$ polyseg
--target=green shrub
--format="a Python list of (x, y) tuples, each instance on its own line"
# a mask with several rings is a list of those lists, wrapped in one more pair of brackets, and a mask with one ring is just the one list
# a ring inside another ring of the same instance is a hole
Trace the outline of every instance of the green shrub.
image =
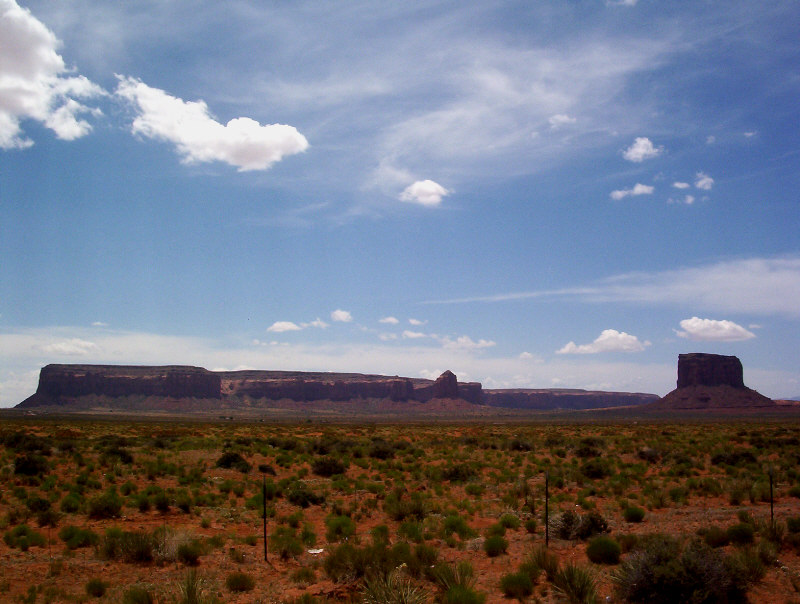
[(717, 526), (711, 526), (704, 530), (701, 534), (705, 543), (713, 548), (717, 548), (727, 546), (730, 540), (727, 531)]
[(60, 508), (63, 513), (75, 513), (79, 511), (81, 506), (81, 499), (79, 495), (75, 493), (69, 493), (63, 497), (60, 503)]
[(105, 582), (98, 578), (92, 578), (87, 582), (86, 587), (86, 592), (89, 596), (93, 597), (98, 598), (102, 597), (106, 592), (107, 586)]
[(754, 542), (754, 528), (750, 523), (742, 522), (728, 527), (726, 534), (731, 544), (738, 546), (747, 545)]
[(505, 528), (514, 530), (520, 527), (520, 519), (515, 515), (510, 513), (506, 513), (501, 516), (498, 523)]
[(122, 604), (153, 604), (154, 600), (149, 590), (143, 586), (132, 586), (123, 592)]
[(537, 530), (538, 524), (536, 518), (531, 518), (526, 520), (524, 526), (527, 532), (531, 534), (535, 534)]
[(595, 604), (597, 598), (595, 582), (595, 578), (590, 570), (570, 563), (561, 568), (556, 574), (553, 580), (554, 588), (557, 594), (563, 599), (572, 604)]
[(350, 517), (343, 515), (336, 516), (330, 515), (324, 520), (327, 528), (326, 535), (327, 542), (341, 541), (347, 539), (355, 534), (356, 526), (354, 522)]
[(385, 577), (381, 576), (370, 578), (365, 581), (363, 596), (363, 604), (423, 604), (429, 601), (429, 594), (423, 589), (414, 585), (410, 580), (404, 579), (400, 573), (395, 570)]
[(58, 534), (59, 538), (64, 541), (67, 548), (71, 550), (95, 545), (98, 541), (98, 535), (90, 530), (81, 528), (74, 526), (66, 526), (61, 529)]
[(295, 530), (288, 526), (277, 526), (270, 536), (269, 543), (270, 550), (278, 554), (280, 558), (284, 560), (301, 555), (303, 551), (303, 544), (298, 538)]
[(205, 552), (201, 542), (196, 539), (194, 539), (188, 542), (182, 543), (178, 547), (176, 554), (178, 560), (188, 566), (194, 566), (198, 565), (199, 557)]
[(482, 604), (486, 599), (486, 595), (474, 589), (475, 578), (473, 569), (469, 561), (460, 561), (455, 565), (444, 563), (437, 564), (432, 571), (433, 578), (442, 591), (440, 601), (446, 604)]
[(143, 586), (132, 586), (123, 592), (122, 604), (153, 604), (154, 600), (149, 590)]
[(216, 467), (238, 470), (243, 473), (248, 473), (252, 466), (238, 453), (234, 451), (225, 451), (216, 462)]
[(242, 572), (236, 571), (229, 574), (226, 578), (225, 584), (228, 590), (235, 593), (239, 593), (252, 591), (255, 586), (255, 582), (252, 576)]
[(620, 545), (613, 539), (604, 535), (599, 535), (590, 540), (587, 547), (586, 554), (590, 561), (599, 564), (618, 564), (620, 559), (621, 551)]
[(122, 501), (115, 491), (110, 490), (89, 500), (88, 505), (88, 514), (90, 518), (97, 519), (107, 519), (119, 517), (122, 506)]
[(692, 541), (684, 549), (675, 539), (661, 535), (654, 535), (641, 540), (640, 544), (621, 565), (613, 577), (616, 597), (623, 602), (657, 604), (671, 604), (675, 602), (722, 602), (732, 604), (746, 602), (746, 584), (743, 578), (731, 569), (724, 556), (701, 541)]
[(485, 539), (483, 546), (484, 550), (489, 557), (495, 557), (506, 553), (508, 546), (508, 541), (503, 537), (499, 535), (491, 535)]
[(533, 583), (529, 575), (523, 572), (505, 574), (501, 579), (500, 584), (501, 589), (506, 597), (517, 599), (521, 601), (528, 596), (532, 594), (533, 590)]
[(17, 475), (33, 477), (45, 474), (49, 471), (49, 466), (47, 461), (43, 456), (30, 453), (16, 457), (14, 461), (14, 474)]
[(445, 517), (442, 527), (442, 533), (444, 537), (446, 537), (454, 533), (458, 535), (463, 540), (474, 536), (475, 532), (468, 525), (466, 521), (463, 517), (456, 514), (451, 514)]
[(46, 541), (44, 536), (22, 523), (4, 534), (4, 541), (10, 548), (17, 548), (23, 551), (27, 551), (30, 546), (43, 546)]
[(313, 584), (316, 580), (316, 574), (313, 568), (305, 566), (298, 569), (291, 574), (290, 577), (293, 582), (299, 584)]
[(315, 460), (312, 464), (311, 469), (314, 474), (323, 477), (329, 477), (345, 473), (347, 468), (341, 461), (333, 457), (323, 457)]
[(625, 521), (633, 523), (637, 523), (642, 522), (645, 516), (645, 512), (643, 509), (636, 506), (627, 506), (623, 511), (623, 517)]
[(529, 574), (536, 571), (535, 569), (545, 572), (546, 576), (549, 581), (553, 581), (559, 569), (559, 565), (557, 557), (553, 554), (543, 545), (533, 548), (531, 553), (528, 555), (523, 563), (528, 570)]

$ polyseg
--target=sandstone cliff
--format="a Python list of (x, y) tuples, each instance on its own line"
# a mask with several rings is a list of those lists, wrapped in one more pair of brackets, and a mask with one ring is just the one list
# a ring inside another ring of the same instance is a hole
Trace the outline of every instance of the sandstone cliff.
[(494, 407), (537, 410), (563, 409), (576, 410), (636, 406), (642, 405), (656, 401), (659, 397), (654, 394), (590, 391), (571, 389), (501, 389), (501, 390), (484, 390), (484, 399), (487, 405)]

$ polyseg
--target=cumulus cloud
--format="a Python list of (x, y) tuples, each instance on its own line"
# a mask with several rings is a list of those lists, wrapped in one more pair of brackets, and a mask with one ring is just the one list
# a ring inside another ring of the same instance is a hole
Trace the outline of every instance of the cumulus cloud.
[(655, 158), (663, 152), (663, 146), (656, 147), (648, 137), (637, 137), (632, 145), (624, 151), (623, 156), (626, 160), (637, 163), (640, 163), (647, 159)]
[(385, 324), (398, 325), (399, 321), (396, 317), (392, 316), (386, 316), (388, 317), (381, 318), (379, 321), (380, 323)]
[(577, 119), (568, 115), (564, 114), (555, 114), (548, 119), (551, 129), (557, 129), (567, 125), (576, 123)]
[(690, 188), (691, 185), (688, 183), (679, 181), (675, 181), (672, 186), (677, 189), (681, 189), (681, 190)]
[(425, 321), (413, 318), (409, 318), (408, 320), (409, 324), (416, 326), (420, 326), (425, 324), (428, 322), (426, 321)]
[(86, 114), (101, 115), (101, 110), (87, 106), (75, 99), (89, 99), (104, 95), (103, 89), (82, 76), (65, 76), (69, 71), (57, 50), (60, 43), (52, 32), (26, 9), (21, 7), (13, 0), (0, 0), (0, 100), (0, 149), (28, 148), (34, 143), (22, 133), (21, 121), (28, 119), (37, 121), (54, 131), (57, 137), (64, 140), (73, 140), (89, 133), (93, 127), (79, 116)]
[(715, 180), (703, 172), (699, 172), (696, 174), (695, 187), (702, 190), (711, 190)]
[(429, 337), (425, 333), (408, 330), (404, 330), (401, 337), (408, 339), (419, 339)]
[(324, 329), (328, 327), (328, 324), (319, 318), (318, 318), (313, 321), (307, 323), (303, 323), (300, 325), (304, 328), (309, 327), (314, 327)]
[(425, 206), (431, 207), (439, 205), (444, 197), (451, 192), (433, 180), (423, 180), (417, 181), (405, 188), (400, 196), (400, 200), (405, 202), (414, 203)]
[(71, 338), (50, 343), (42, 346), (41, 350), (48, 354), (71, 356), (85, 356), (97, 350), (98, 346), (93, 342), (77, 338)]
[(705, 341), (728, 342), (749, 340), (757, 336), (743, 327), (731, 321), (725, 320), (702, 319), (695, 316), (690, 319), (681, 320), (680, 324), (681, 330), (675, 330), (675, 333), (682, 338), (698, 341)]
[(338, 309), (331, 312), (331, 319), (336, 322), (350, 322), (353, 320), (352, 316), (350, 312), (345, 310)]
[(302, 329), (300, 326), (293, 322), (289, 321), (277, 321), (270, 326), (267, 330), (269, 332), (280, 333), (292, 331), (298, 331)]
[(204, 101), (186, 101), (172, 96), (164, 91), (147, 85), (135, 78), (118, 76), (120, 80), (115, 94), (131, 103), (137, 113), (131, 128), (133, 133), (174, 144), (178, 152), (186, 163), (221, 161), (236, 167), (241, 171), (265, 170), (285, 156), (305, 151), (308, 147), (307, 139), (292, 126), (279, 124), (262, 125), (250, 118), (240, 117), (231, 120), (224, 125), (214, 119)]
[(558, 354), (596, 354), (606, 352), (640, 352), (650, 345), (649, 341), (642, 342), (635, 336), (612, 329), (606, 329), (590, 344), (577, 345), (571, 341), (555, 353)]
[(610, 197), (615, 200), (620, 200), (628, 196), (648, 195), (653, 193), (655, 187), (638, 183), (636, 183), (633, 188), (629, 189), (616, 190), (611, 192)]

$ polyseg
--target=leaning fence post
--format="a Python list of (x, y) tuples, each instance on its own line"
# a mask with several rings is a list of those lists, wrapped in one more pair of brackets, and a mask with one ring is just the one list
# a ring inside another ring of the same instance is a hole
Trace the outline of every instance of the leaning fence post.
[(549, 472), (545, 471), (545, 525), (546, 547), (549, 547)]

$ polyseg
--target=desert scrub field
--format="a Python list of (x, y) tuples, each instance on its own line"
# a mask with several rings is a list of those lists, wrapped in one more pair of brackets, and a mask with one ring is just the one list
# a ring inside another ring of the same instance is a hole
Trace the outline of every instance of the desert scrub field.
[[(800, 423), (553, 424), (393, 424), (389, 425), (269, 424), (19, 420), (0, 425), (0, 562), (0, 601), (21, 602), (364, 602), (603, 602), (800, 602)], [(262, 509), (266, 508), (268, 560), (264, 560)], [(545, 513), (545, 475), (549, 486), (548, 517)]]

